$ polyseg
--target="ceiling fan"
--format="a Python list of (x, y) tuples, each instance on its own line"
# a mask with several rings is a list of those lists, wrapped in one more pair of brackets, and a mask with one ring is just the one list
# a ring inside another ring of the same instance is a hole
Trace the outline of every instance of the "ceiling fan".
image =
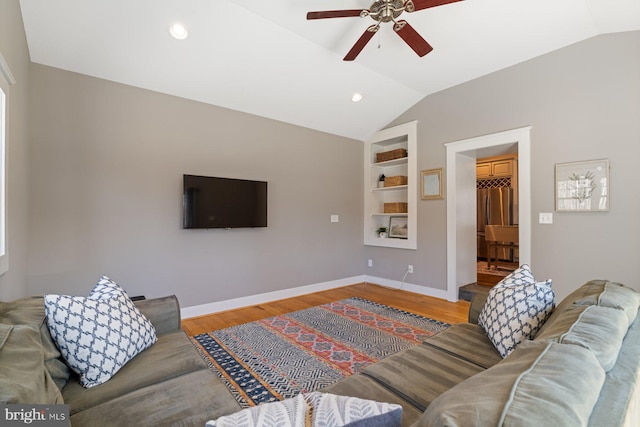
[(307, 12), (307, 20), (343, 17), (371, 17), (376, 23), (368, 27), (344, 58), (343, 61), (353, 61), (377, 31), (382, 23), (393, 21), (393, 30), (421, 57), (434, 50), (430, 44), (421, 37), (419, 33), (404, 20), (395, 20), (404, 12), (412, 12), (455, 2), (462, 0), (377, 0), (367, 9), (362, 10), (358, 9), (325, 11)]

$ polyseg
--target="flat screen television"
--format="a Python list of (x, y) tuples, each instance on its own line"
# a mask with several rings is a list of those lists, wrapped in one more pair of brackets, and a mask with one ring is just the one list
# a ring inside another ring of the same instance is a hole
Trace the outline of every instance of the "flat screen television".
[(183, 175), (183, 229), (244, 228), (267, 227), (267, 182), (237, 179), (188, 175)]

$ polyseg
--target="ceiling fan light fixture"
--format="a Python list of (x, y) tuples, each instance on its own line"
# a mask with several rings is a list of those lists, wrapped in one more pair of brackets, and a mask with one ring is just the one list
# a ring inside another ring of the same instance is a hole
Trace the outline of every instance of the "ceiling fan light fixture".
[(363, 99), (363, 95), (360, 93), (357, 92), (353, 94), (351, 100), (355, 103), (359, 102)]
[(461, 1), (463, 0), (374, 0), (370, 7), (362, 10), (352, 9), (307, 12), (307, 20), (347, 17), (369, 17), (377, 23), (367, 28), (343, 59), (345, 61), (353, 61), (360, 53), (378, 30), (382, 23), (393, 22), (393, 29), (416, 54), (421, 57), (432, 51), (433, 47), (410, 25), (404, 20), (397, 20), (403, 12), (412, 13), (420, 10), (427, 9)]
[(171, 35), (171, 36), (178, 40), (183, 40), (187, 38), (189, 34), (188, 31), (184, 25), (180, 23), (174, 23), (170, 26), (169, 31)]

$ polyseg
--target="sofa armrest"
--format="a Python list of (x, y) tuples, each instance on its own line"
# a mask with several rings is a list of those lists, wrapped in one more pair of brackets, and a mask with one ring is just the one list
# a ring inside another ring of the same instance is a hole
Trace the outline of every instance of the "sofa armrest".
[(179, 303), (176, 296), (170, 296), (134, 301), (135, 306), (151, 321), (155, 328), (157, 335), (162, 335), (168, 333), (177, 331), (181, 329), (181, 320)]
[(485, 304), (486, 300), (488, 296), (488, 292), (475, 292), (470, 305), (468, 316), (468, 323), (478, 324), (478, 318)]

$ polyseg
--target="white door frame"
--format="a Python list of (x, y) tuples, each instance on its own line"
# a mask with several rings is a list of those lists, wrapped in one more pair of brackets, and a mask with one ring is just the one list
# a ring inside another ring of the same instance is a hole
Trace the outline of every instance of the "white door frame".
[[(475, 242), (472, 248), (466, 244), (458, 249), (458, 221), (464, 219), (469, 222), (472, 218), (458, 218), (464, 215), (473, 215), (472, 221), (476, 221), (476, 212), (459, 212), (458, 208), (463, 204), (456, 198), (457, 189), (473, 186), (475, 195), (475, 177), (472, 183), (467, 178), (458, 183), (458, 177), (470, 175), (456, 170), (456, 166), (461, 158), (477, 157), (478, 150), (505, 145), (518, 145), (518, 187), (519, 209), (519, 263), (531, 264), (531, 175), (530, 140), (531, 126), (521, 128), (444, 144), (446, 148), (446, 169), (447, 194), (447, 300), (452, 301), (458, 301), (458, 287), (467, 283), (458, 283), (458, 277), (460, 269), (471, 269), (476, 270), (477, 265), (458, 265), (458, 251), (472, 251), (476, 253)], [(473, 235), (473, 242), (477, 238)]]

